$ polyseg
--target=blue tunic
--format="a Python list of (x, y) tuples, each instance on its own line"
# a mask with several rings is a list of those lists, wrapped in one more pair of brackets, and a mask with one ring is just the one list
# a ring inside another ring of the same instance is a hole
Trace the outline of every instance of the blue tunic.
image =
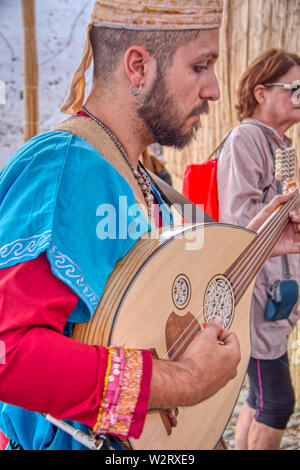
[[(59, 131), (44, 133), (33, 138), (20, 148), (10, 160), (0, 174), (0, 268), (8, 267), (37, 257), (45, 251), (53, 274), (67, 284), (79, 297), (78, 303), (68, 319), (64, 333), (70, 335), (74, 323), (89, 321), (97, 306), (108, 278), (118, 260), (126, 255), (140, 237), (151, 229), (149, 222), (138, 208), (133, 191), (127, 182), (120, 174), (96, 149), (83, 139), (68, 133)], [(0, 428), (6, 436), (20, 444), (25, 450), (58, 449), (81, 449), (80, 445), (60, 429), (54, 433), (53, 427), (42, 415), (14, 406), (0, 403)], [(163, 225), (169, 224), (171, 219), (170, 213), (163, 204), (162, 209)], [(86, 427), (79, 423), (70, 423), (74, 426), (86, 431)], [(153, 187), (156, 198), (162, 204), (160, 196)]]

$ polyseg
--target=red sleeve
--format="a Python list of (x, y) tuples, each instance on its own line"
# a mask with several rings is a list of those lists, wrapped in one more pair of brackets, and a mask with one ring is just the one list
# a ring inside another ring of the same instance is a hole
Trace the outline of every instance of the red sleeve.
[(52, 274), (45, 254), (41, 254), (37, 259), (18, 264), (12, 267), (0, 269), (0, 338), (5, 346), (5, 364), (0, 366), (0, 400), (39, 412), (47, 412), (58, 418), (78, 420), (92, 427), (96, 422), (106, 368), (107, 352), (105, 348), (85, 345), (66, 337), (61, 334), (68, 318), (77, 303), (78, 298), (70, 288)]
[[(5, 345), (5, 361), (0, 362), (0, 401), (43, 413), (49, 413), (57, 418), (79, 421), (93, 428), (97, 421), (103, 393), (105, 377), (107, 370), (108, 351), (105, 347), (85, 345), (61, 334), (65, 324), (78, 301), (78, 297), (70, 288), (52, 274), (46, 255), (44, 253), (34, 260), (24, 262), (9, 268), (0, 269), (0, 342)], [(138, 421), (143, 423), (146, 411), (146, 406), (150, 390), (150, 377), (140, 393), (140, 401), (137, 405), (137, 410), (143, 409), (143, 417), (138, 416)], [(144, 361), (149, 371), (149, 358)]]

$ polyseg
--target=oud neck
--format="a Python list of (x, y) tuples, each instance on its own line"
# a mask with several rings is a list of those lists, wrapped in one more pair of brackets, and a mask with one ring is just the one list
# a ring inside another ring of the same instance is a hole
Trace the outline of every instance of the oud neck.
[(235, 298), (235, 303), (237, 304), (251, 283), (257, 275), (265, 262), (269, 257), (272, 252), (274, 247), (286, 228), (289, 222), (289, 212), (300, 207), (300, 198), (298, 189), (296, 189), (294, 196), (291, 200), (278, 208), (263, 225), (259, 230), (257, 235), (243, 252), (227, 270), (224, 274), (231, 282)]

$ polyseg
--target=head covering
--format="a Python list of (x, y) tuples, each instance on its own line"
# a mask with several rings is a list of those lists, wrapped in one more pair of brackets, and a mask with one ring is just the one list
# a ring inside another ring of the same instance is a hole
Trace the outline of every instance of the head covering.
[(90, 40), (90, 31), (93, 26), (97, 26), (108, 27), (116, 29), (122, 29), (152, 31), (162, 30), (169, 31), (207, 29), (219, 28), (221, 26), (223, 6), (223, 0), (116, 0), (96, 0), (87, 33), (87, 37), (80, 65), (74, 74), (71, 84), (69, 94), (60, 110), (67, 114), (72, 114), (76, 113), (80, 110), (84, 100), (85, 88), (85, 80), (84, 73), (89, 68), (92, 58), (92, 48)]

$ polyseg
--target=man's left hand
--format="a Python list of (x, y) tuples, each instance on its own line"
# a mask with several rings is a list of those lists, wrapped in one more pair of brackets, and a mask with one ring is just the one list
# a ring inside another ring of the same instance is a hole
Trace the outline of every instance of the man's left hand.
[[(275, 246), (270, 256), (281, 256), (287, 254), (291, 254), (300, 253), (300, 208), (296, 211), (289, 212), (290, 220), (283, 234)], [(287, 202), (294, 197), (294, 193), (287, 193), (289, 194), (276, 195), (269, 204), (266, 205), (252, 220), (248, 225), (247, 228), (257, 232), (264, 223), (274, 212), (281, 205)]]

